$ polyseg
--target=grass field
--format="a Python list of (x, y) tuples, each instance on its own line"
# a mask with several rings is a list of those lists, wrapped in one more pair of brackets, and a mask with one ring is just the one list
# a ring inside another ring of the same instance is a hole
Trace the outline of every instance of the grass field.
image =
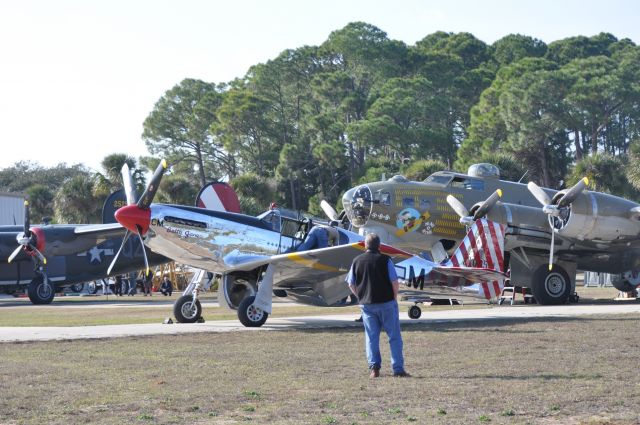
[(414, 377), (403, 379), (390, 377), (386, 341), (383, 337), (383, 378), (368, 380), (363, 347), (364, 336), (359, 329), (225, 333), (40, 343), (0, 344), (0, 424), (65, 424), (88, 423), (115, 424), (233, 424), (237, 423), (332, 424), (465, 423), (634, 424), (639, 422), (640, 382), (636, 362), (640, 341), (639, 315), (624, 315), (578, 319), (548, 319), (523, 322), (501, 321), (414, 325), (404, 328), (406, 365)]

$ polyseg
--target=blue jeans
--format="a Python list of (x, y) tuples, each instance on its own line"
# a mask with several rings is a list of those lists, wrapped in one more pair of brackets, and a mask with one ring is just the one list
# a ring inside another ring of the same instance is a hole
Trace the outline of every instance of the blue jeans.
[(369, 304), (361, 305), (362, 316), (365, 329), (365, 337), (366, 351), (368, 364), (370, 369), (380, 369), (381, 365), (381, 356), (379, 346), (379, 339), (382, 328), (384, 329), (389, 339), (391, 355), (391, 363), (394, 374), (404, 372), (403, 343), (401, 335), (398, 304), (396, 299), (388, 302), (377, 304)]

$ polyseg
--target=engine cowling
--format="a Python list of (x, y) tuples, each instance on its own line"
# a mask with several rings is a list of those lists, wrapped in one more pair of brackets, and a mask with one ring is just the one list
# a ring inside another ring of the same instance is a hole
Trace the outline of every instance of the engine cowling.
[[(630, 212), (637, 204), (622, 198), (597, 192), (583, 192), (568, 207), (562, 208), (559, 215), (551, 218), (553, 226), (560, 235), (581, 240), (586, 240), (609, 242), (627, 239), (636, 238), (640, 231), (640, 223), (635, 215)], [(566, 191), (559, 191), (552, 200), (552, 204), (556, 206)]]

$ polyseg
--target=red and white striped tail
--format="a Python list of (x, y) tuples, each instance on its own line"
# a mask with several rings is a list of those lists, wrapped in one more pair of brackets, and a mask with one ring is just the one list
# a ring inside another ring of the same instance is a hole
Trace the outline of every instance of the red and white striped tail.
[[(504, 272), (504, 238), (506, 226), (482, 218), (475, 221), (465, 237), (450, 259), (444, 265), (454, 267), (467, 267), (486, 268)], [(481, 294), (487, 299), (491, 299), (499, 296), (503, 286), (503, 281), (496, 281), (488, 282), (484, 282), (479, 282)]]

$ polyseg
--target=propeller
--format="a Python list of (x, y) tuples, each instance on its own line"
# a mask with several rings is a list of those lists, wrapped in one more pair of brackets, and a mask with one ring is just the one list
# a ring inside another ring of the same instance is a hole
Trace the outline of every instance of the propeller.
[(127, 205), (131, 205), (136, 203), (137, 196), (128, 164), (125, 162), (122, 167), (121, 172), (122, 177), (123, 181), (123, 185), (127, 201)]
[[(117, 210), (115, 214), (116, 219), (126, 230), (120, 247), (113, 259), (106, 274), (110, 274), (118, 259), (127, 241), (132, 234), (136, 234), (140, 241), (147, 274), (151, 273), (144, 245), (143, 237), (148, 230), (151, 219), (151, 212), (150, 207), (163, 175), (167, 168), (167, 162), (163, 159), (160, 163), (155, 171), (153, 176), (144, 192), (137, 203), (133, 202), (129, 198), (131, 191), (127, 193), (128, 205)], [(131, 182), (131, 177), (126, 163), (122, 170), (123, 180)], [(129, 184), (133, 187), (132, 183)]]
[(325, 200), (323, 199), (320, 203), (321, 208), (331, 221), (339, 221), (339, 216), (335, 209)]
[(551, 240), (549, 262), (549, 270), (551, 271), (553, 267), (553, 261), (556, 229), (561, 229), (568, 219), (570, 211), (570, 206), (584, 190), (588, 186), (589, 182), (588, 177), (584, 177), (568, 190), (558, 199), (556, 203), (547, 195), (547, 193), (534, 182), (529, 182), (527, 186), (529, 190), (542, 206), (543, 212), (547, 214), (549, 223), (551, 230)]
[(25, 212), (24, 223), (24, 229), (22, 233), (17, 236), (18, 247), (12, 252), (8, 259), (8, 263), (11, 263), (22, 249), (29, 255), (37, 257), (42, 263), (46, 265), (46, 259), (40, 250), (44, 249), (44, 233), (39, 229), (31, 229), (30, 226), (29, 202), (25, 200), (24, 205)]
[(466, 226), (470, 226), (475, 221), (485, 216), (495, 205), (502, 196), (502, 189), (497, 189), (474, 211), (473, 215), (471, 215), (465, 206), (456, 198), (452, 195), (448, 195), (446, 199), (451, 208), (460, 216), (460, 223)]
[(138, 201), (137, 206), (142, 209), (149, 208), (154, 198), (163, 175), (167, 168), (167, 163), (165, 159), (163, 159), (158, 166), (145, 190)]

